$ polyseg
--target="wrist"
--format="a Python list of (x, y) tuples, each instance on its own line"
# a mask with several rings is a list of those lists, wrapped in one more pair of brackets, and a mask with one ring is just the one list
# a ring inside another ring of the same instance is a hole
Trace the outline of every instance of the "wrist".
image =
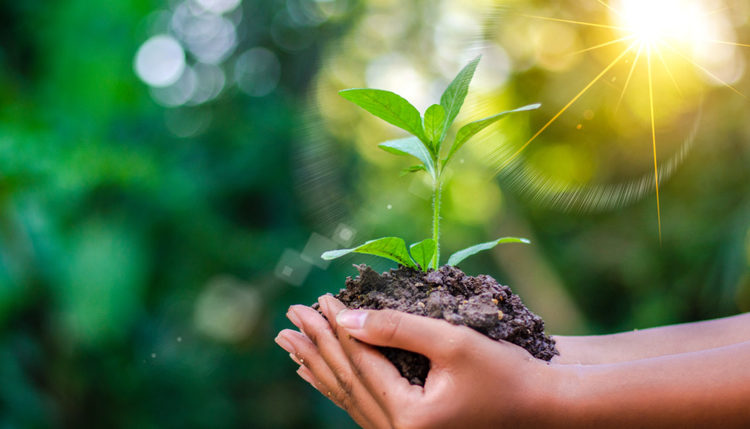
[(544, 367), (539, 372), (526, 405), (526, 422), (530, 423), (527, 427), (538, 427), (555, 428), (578, 427), (580, 400), (585, 383), (585, 367), (580, 365), (567, 365), (541, 362)]

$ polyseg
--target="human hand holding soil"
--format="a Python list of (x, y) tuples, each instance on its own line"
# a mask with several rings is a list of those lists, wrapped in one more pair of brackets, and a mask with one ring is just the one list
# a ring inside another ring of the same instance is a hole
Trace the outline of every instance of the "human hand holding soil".
[[(304, 306), (293, 306), (288, 314), (291, 320), (304, 334), (290, 330), (282, 331), (277, 340), (301, 366), (298, 374), (348, 412), (364, 428), (417, 427), (494, 427), (499, 422), (517, 427), (539, 427), (548, 414), (539, 413), (540, 407), (550, 412), (548, 396), (554, 391), (547, 390), (555, 376), (554, 366), (533, 357), (525, 350), (511, 343), (494, 341), (470, 328), (456, 326), (444, 321), (389, 310), (377, 311), (345, 311), (344, 305), (332, 297), (324, 296), (319, 300), (321, 309), (331, 325), (315, 310)], [(386, 346), (412, 351), (428, 357), (432, 363), (425, 387), (410, 384), (384, 355), (370, 345)]]
[[(343, 305), (329, 297), (321, 297), (321, 308), (331, 324), (309, 307), (297, 306), (290, 309), (289, 317), (305, 334), (289, 330), (282, 331), (277, 340), (301, 366), (297, 373), (344, 409), (362, 426), (368, 428), (395, 427), (576, 427), (746, 427), (750, 421), (750, 374), (745, 364), (750, 358), (750, 332), (747, 315), (717, 320), (600, 337), (560, 337), (561, 355), (551, 364), (535, 359), (524, 350), (509, 343), (493, 341), (468, 328), (454, 326), (442, 321), (390, 311), (344, 311)], [(410, 385), (382, 354), (367, 344), (400, 348), (423, 354), (431, 359), (432, 367), (424, 387)], [(615, 359), (616, 363), (605, 363), (606, 359), (618, 355), (617, 350), (632, 360)], [(568, 364), (582, 360), (589, 352), (592, 365)]]

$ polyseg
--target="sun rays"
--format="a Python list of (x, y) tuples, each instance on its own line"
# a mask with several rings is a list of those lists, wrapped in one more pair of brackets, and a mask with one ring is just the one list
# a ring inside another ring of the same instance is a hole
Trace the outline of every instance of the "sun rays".
[[(627, 76), (615, 108), (616, 113), (631, 86), (631, 82), (636, 70), (646, 68), (648, 93), (643, 95), (647, 99), (650, 130), (650, 144), (653, 155), (653, 175), (655, 188), (659, 242), (662, 242), (662, 219), (660, 195), (660, 169), (657, 147), (657, 114), (655, 106), (659, 93), (654, 77), (657, 68), (668, 77), (681, 97), (682, 91), (670, 63), (682, 62), (681, 66), (688, 65), (745, 98), (744, 94), (730, 83), (718, 76), (694, 58), (694, 52), (699, 44), (729, 45), (735, 47), (750, 47), (750, 45), (715, 38), (708, 21), (709, 17), (716, 14), (716, 10), (705, 11), (700, 1), (682, 2), (675, 0), (623, 0), (616, 3), (595, 0), (598, 4), (609, 12), (612, 22), (591, 22), (534, 15), (521, 15), (526, 18), (586, 27), (613, 33), (612, 39), (571, 53), (569, 55), (579, 55), (618, 45), (625, 45), (604, 68), (580, 90), (527, 141), (500, 164), (496, 171), (499, 174), (577, 102), (630, 54), (634, 55), (632, 62), (627, 69)], [(669, 58), (665, 58), (665, 53), (669, 53)]]

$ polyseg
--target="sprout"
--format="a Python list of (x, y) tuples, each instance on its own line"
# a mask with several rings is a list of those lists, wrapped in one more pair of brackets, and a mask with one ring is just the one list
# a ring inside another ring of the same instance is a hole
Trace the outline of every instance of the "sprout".
[[(410, 246), (407, 252), (405, 240), (395, 237), (387, 237), (369, 241), (360, 246), (349, 249), (336, 250), (323, 253), (322, 258), (326, 260), (335, 259), (350, 253), (370, 254), (390, 259), (401, 265), (425, 271), (439, 267), (440, 259), (440, 218), (443, 172), (456, 153), (475, 135), (497, 121), (513, 113), (537, 109), (541, 104), (532, 104), (465, 124), (458, 131), (445, 156), (441, 155), (447, 134), (464, 103), (468, 88), (480, 59), (478, 56), (462, 69), (441, 96), (440, 103), (428, 107), (423, 117), (415, 107), (402, 97), (390, 91), (374, 89), (349, 89), (340, 91), (340, 95), (374, 115), (410, 133), (411, 137), (388, 141), (380, 144), (380, 148), (390, 153), (401, 156), (411, 156), (421, 162), (407, 169), (407, 173), (425, 172), (431, 177), (433, 193), (432, 237)], [(526, 238), (505, 237), (489, 242), (476, 245), (459, 251), (450, 256), (447, 264), (455, 266), (468, 257), (503, 243), (530, 243)]]

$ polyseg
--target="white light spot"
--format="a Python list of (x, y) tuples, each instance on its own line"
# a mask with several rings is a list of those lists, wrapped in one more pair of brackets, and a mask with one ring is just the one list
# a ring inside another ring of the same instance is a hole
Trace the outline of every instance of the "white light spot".
[(186, 67), (180, 78), (171, 85), (164, 87), (155, 87), (151, 89), (152, 97), (160, 104), (166, 107), (175, 107), (185, 104), (192, 96), (195, 91), (197, 84), (197, 78), (196, 74), (192, 68)]
[(366, 72), (366, 83), (367, 87), (389, 90), (399, 94), (413, 104), (418, 110), (423, 111), (432, 103), (429, 97), (429, 88), (422, 75), (415, 67), (411, 60), (399, 54), (389, 54), (380, 57), (371, 62), (367, 67)]
[(157, 87), (166, 87), (176, 82), (182, 74), (185, 68), (185, 55), (183, 50), (179, 43), (173, 38), (167, 35), (158, 35), (149, 39), (141, 45), (136, 54), (134, 64), (134, 69), (139, 78), (150, 86)]
[(345, 224), (341, 223), (337, 227), (333, 235), (333, 240), (337, 243), (343, 246), (350, 246), (356, 234), (356, 230), (349, 226)]
[(394, 207), (390, 204), (388, 204), (387, 207), (388, 210), (390, 210)]
[(339, 237), (343, 240), (347, 240), (351, 239), (351, 230), (347, 229), (345, 229), (339, 232)]
[(312, 233), (301, 254), (301, 258), (305, 261), (322, 269), (327, 269), (331, 262), (321, 258), (322, 253), (338, 248), (335, 242), (328, 238), (316, 233)]
[(157, 357), (156, 353), (152, 353), (151, 356), (152, 359)]
[(499, 45), (490, 45), (481, 50), (482, 58), (481, 65), (476, 71), (475, 77), (472, 82), (472, 88), (487, 92), (499, 90), (506, 82), (513, 68), (511, 61), (505, 51)]
[(182, 337), (177, 337), (176, 340), (178, 342), (182, 342)]
[(259, 291), (238, 279), (227, 276), (220, 276), (210, 280), (196, 301), (194, 317), (194, 323), (199, 331), (218, 340), (228, 342), (238, 342), (248, 337), (252, 332), (261, 314), (262, 304), (261, 295)]
[(237, 8), (237, 7), (241, 2), (241, 0), (195, 0), (199, 5), (207, 11), (217, 14), (221, 14), (229, 12)]
[(310, 263), (302, 259), (301, 254), (293, 249), (286, 249), (283, 253), (274, 271), (276, 276), (281, 279), (294, 286), (301, 286), (305, 280), (310, 271), (311, 267)]
[(225, 76), (223, 70), (218, 66), (210, 64), (199, 64), (195, 65), (194, 70), (197, 76), (197, 85), (193, 94), (188, 104), (195, 105), (204, 103), (215, 99), (221, 92), (225, 84)]
[(234, 77), (238, 87), (244, 92), (253, 97), (261, 97), (266, 95), (273, 91), (279, 83), (281, 67), (279, 61), (274, 53), (264, 48), (257, 47), (249, 50), (241, 55), (237, 60), (235, 64)]
[(210, 13), (202, 12), (201, 9), (197, 9), (186, 2), (177, 7), (172, 18), (171, 25), (172, 29), (186, 45), (188, 49), (200, 62), (212, 64), (219, 63), (228, 57), (235, 49), (237, 42), (236, 28), (233, 22), (221, 16)]

